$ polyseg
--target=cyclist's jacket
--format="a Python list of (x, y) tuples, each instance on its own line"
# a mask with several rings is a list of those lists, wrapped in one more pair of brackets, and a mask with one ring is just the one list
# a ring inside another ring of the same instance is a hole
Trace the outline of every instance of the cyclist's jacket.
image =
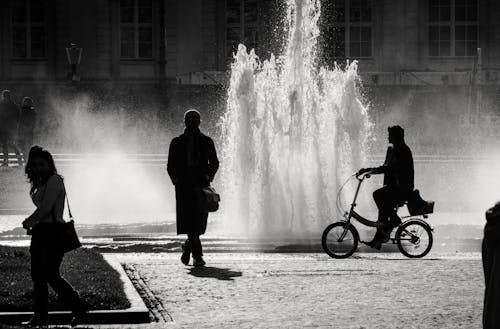
[(409, 147), (404, 143), (397, 147), (389, 146), (384, 164), (380, 167), (376, 169), (384, 174), (384, 185), (391, 186), (396, 186), (400, 189), (402, 193), (408, 193), (414, 190), (414, 167), (412, 153)]

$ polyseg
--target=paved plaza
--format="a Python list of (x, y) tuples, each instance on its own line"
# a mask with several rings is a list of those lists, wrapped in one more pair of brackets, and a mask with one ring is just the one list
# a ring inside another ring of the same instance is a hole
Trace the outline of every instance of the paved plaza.
[(348, 328), (465, 328), (470, 329), (481, 328), (482, 304), (484, 283), (479, 254), (431, 254), (423, 260), (408, 260), (397, 254), (358, 254), (348, 260), (333, 260), (322, 254), (236, 253), (210, 253), (206, 254), (207, 268), (198, 269), (182, 266), (176, 253), (132, 253), (115, 255), (121, 262), (138, 273), (154, 296), (163, 321), (149, 325), (133, 326), (129, 328)]

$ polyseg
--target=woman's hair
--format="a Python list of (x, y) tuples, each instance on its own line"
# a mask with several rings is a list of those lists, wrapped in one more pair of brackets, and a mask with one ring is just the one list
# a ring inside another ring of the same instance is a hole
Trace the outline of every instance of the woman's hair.
[[(53, 175), (57, 174), (57, 169), (56, 169), (54, 160), (51, 153), (41, 147), (37, 146), (33, 146), (30, 150), (27, 162), (25, 169), (25, 173), (31, 186), (30, 190), (30, 194), (34, 193), (35, 190), (40, 186), (46, 183), (46, 180)], [(49, 167), (49, 174), (46, 178), (38, 177), (34, 172), (32, 167), (33, 163), (33, 159), (38, 157), (47, 162)]]

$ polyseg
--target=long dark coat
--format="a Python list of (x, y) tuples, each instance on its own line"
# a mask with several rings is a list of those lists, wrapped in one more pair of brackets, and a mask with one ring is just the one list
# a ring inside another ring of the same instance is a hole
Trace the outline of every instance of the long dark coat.
[(483, 329), (496, 329), (500, 328), (500, 315), (499, 311), (500, 307), (500, 225), (500, 203), (497, 203), (494, 207), (488, 210), (486, 214), (487, 222), (484, 231), (484, 237), (482, 247), (482, 257), (485, 282), (484, 310), (483, 311)]
[(208, 213), (201, 210), (197, 200), (196, 192), (196, 188), (203, 187), (207, 187), (213, 179), (218, 169), (219, 164), (213, 140), (197, 130), (194, 134), (185, 133), (173, 139), (170, 144), (167, 168), (168, 173), (175, 187), (176, 201), (176, 214), (177, 234), (196, 234), (200, 235), (205, 233), (207, 223)]

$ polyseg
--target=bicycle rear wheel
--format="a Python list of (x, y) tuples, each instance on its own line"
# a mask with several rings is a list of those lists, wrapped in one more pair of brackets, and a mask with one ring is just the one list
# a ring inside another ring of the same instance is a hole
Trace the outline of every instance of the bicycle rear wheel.
[(359, 239), (359, 235), (356, 229), (351, 225), (345, 222), (338, 222), (328, 225), (322, 234), (322, 246), (325, 252), (332, 258), (349, 258), (357, 249)]
[(401, 225), (396, 232), (395, 238), (399, 249), (402, 254), (409, 258), (419, 258), (423, 257), (429, 253), (433, 244), (433, 237), (432, 232), (429, 226), (422, 222), (417, 220), (409, 220)]

